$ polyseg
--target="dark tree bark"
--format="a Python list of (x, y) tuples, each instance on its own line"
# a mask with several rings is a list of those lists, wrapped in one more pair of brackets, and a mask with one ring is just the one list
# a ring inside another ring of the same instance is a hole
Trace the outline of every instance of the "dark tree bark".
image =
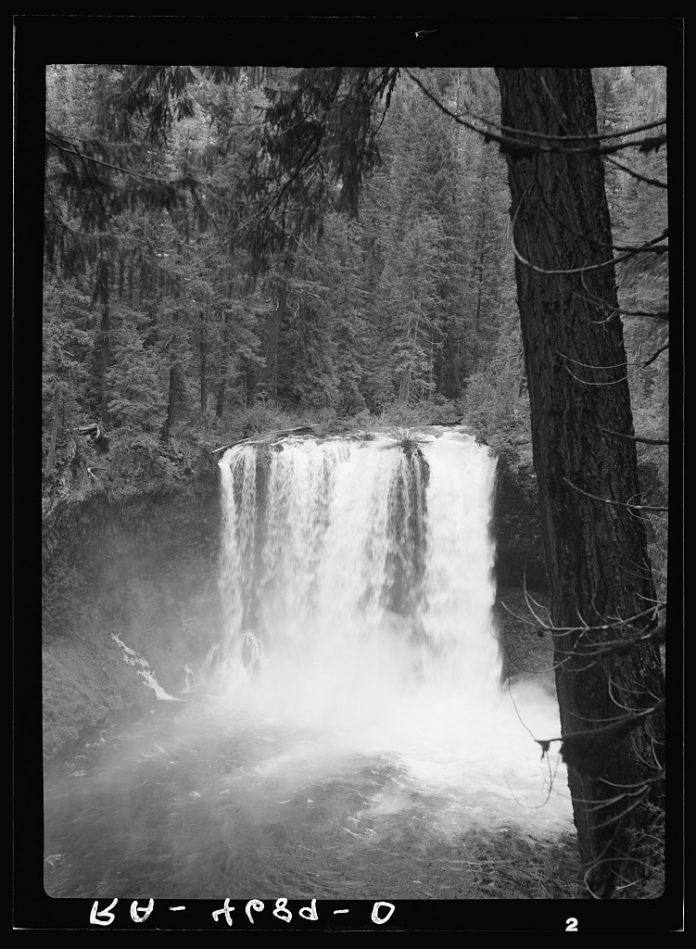
[(171, 365), (169, 373), (169, 385), (168, 394), (167, 413), (162, 432), (162, 441), (166, 443), (169, 439), (175, 421), (176, 413), (176, 404), (178, 396), (179, 384), (177, 368), (176, 362)]
[(222, 418), (224, 410), (226, 385), (226, 377), (222, 375), (218, 384), (216, 398), (216, 410), (215, 408), (216, 418)]
[(207, 405), (207, 351), (208, 347), (207, 332), (207, 314), (204, 309), (200, 315), (199, 338), (200, 381), (200, 411), (202, 416), (205, 416)]
[(111, 351), (111, 340), (110, 295), (109, 290), (110, 280), (109, 267), (106, 259), (102, 255), (97, 262), (96, 281), (94, 299), (102, 304), (102, 311), (97, 342), (98, 349), (97, 360), (99, 383), (100, 412), (102, 420), (108, 424), (109, 420), (108, 406), (109, 396), (107, 377), (112, 360)]
[(108, 401), (109, 403), (108, 372), (111, 365), (111, 333), (110, 310), (108, 302), (104, 304), (100, 326), (100, 412), (102, 420), (108, 424), (109, 420)]
[(47, 479), (51, 474), (53, 470), (57, 441), (59, 425), (61, 417), (62, 401), (59, 392), (55, 392), (53, 403), (53, 416), (49, 449), (44, 470), (44, 478)]
[(481, 171), (479, 178), (479, 189), (484, 198), (478, 217), (478, 227), (475, 256), (476, 305), (474, 322), (476, 355), (474, 359), (474, 366), (477, 362), (481, 324), (481, 315), (484, 280), (484, 262), (486, 247), (488, 209), (487, 204), (488, 199), (486, 195), (487, 157), (484, 151), (482, 156)]
[(277, 281), (276, 305), (269, 318), (265, 348), (265, 365), (261, 371), (258, 381), (265, 390), (266, 395), (276, 398), (278, 386), (278, 345), (281, 327), (287, 318), (289, 288), (294, 268), (295, 254), (298, 244), (298, 238), (293, 234), (289, 239), (280, 274)]
[[(530, 148), (507, 151), (514, 239), (518, 252), (529, 264), (516, 260), (516, 276), (530, 398), (535, 470), (537, 474), (554, 626), (556, 677), (563, 734), (593, 730), (620, 720), (626, 726), (600, 733), (574, 756), (571, 741), (565, 750), (580, 850), (588, 891), (600, 898), (639, 893), (631, 884), (652, 872), (649, 858), (637, 857), (638, 842), (662, 800), (663, 680), (659, 651), (655, 641), (632, 645), (640, 632), (649, 633), (657, 618), (648, 612), (654, 593), (647, 553), (645, 525), (638, 510), (625, 505), (641, 501), (634, 441), (602, 433), (600, 429), (633, 434), (621, 322), (616, 318), (606, 322), (607, 307), (617, 307), (614, 265), (572, 274), (543, 274), (534, 269), (563, 270), (587, 267), (611, 259), (611, 234), (601, 157), (588, 153), (550, 153)], [(501, 86), (503, 126), (550, 135), (585, 135), (597, 132), (595, 106), (590, 69), (519, 69), (496, 69)], [(646, 712), (629, 722), (629, 712)], [(626, 619), (615, 629), (599, 629)]]
[(286, 279), (282, 278), (277, 291), (276, 305), (269, 318), (265, 350), (265, 363), (260, 380), (265, 389), (267, 394), (275, 398), (277, 390), (278, 374), (278, 343), (281, 325), (286, 321), (288, 288)]
[(222, 340), (221, 351), (221, 360), (218, 372), (215, 413), (217, 418), (222, 418), (224, 411), (225, 400), (229, 362), (229, 345), (230, 323), (231, 318), (228, 310), (224, 310), (223, 315)]

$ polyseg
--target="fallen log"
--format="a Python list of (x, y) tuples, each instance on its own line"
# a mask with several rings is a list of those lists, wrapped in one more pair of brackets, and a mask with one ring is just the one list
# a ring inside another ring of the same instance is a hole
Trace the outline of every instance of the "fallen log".
[(248, 435), (243, 438), (232, 442), (211, 450), (212, 455), (223, 451), (240, 444), (258, 442), (272, 442), (276, 440), (293, 434), (298, 435), (303, 434), (312, 435), (316, 434), (315, 428), (309, 425), (305, 425), (292, 428), (262, 433), (260, 432)]
[(104, 466), (88, 466), (86, 470), (91, 477), (96, 480), (100, 480), (97, 476), (93, 474), (93, 470), (109, 470)]
[(223, 451), (242, 443), (247, 441), (250, 439), (244, 438), (222, 446), (218, 448), (211, 450), (211, 454), (216, 454)]
[(101, 434), (100, 426), (96, 423), (92, 423), (92, 424), (75, 429), (78, 434), (87, 435), (90, 437), (98, 438)]

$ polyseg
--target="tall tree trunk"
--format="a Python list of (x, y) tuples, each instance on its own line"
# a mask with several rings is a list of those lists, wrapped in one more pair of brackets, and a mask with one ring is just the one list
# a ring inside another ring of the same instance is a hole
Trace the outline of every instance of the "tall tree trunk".
[[(475, 330), (475, 337), (478, 343), (480, 332), (480, 322), (482, 303), (485, 249), (486, 245), (486, 210), (484, 206), (479, 223), (479, 229), (477, 238), (476, 257), (476, 302), (474, 326)], [(482, 187), (485, 180), (485, 175), (482, 175), (481, 182)]]
[(166, 443), (169, 439), (175, 420), (175, 410), (178, 393), (178, 382), (177, 365), (175, 363), (171, 365), (169, 373), (169, 385), (168, 394), (167, 413), (162, 432), (162, 441)]
[(110, 280), (109, 266), (105, 257), (101, 255), (97, 263), (94, 299), (102, 304), (102, 310), (99, 331), (97, 339), (97, 367), (99, 386), (100, 415), (103, 422), (108, 424), (109, 418), (108, 408), (109, 396), (107, 376), (112, 361), (111, 346), (111, 325), (109, 300), (110, 296), (109, 290)]
[(215, 412), (218, 419), (223, 417), (225, 399), (226, 385), (226, 377), (223, 375), (220, 379), (218, 384), (216, 398), (216, 407)]
[(410, 396), (411, 368), (410, 366), (405, 369), (402, 372), (400, 380), (398, 401), (403, 404), (407, 404), (409, 400)]
[(484, 148), (481, 157), (480, 175), (478, 185), (481, 203), (478, 215), (476, 247), (474, 258), (475, 262), (475, 283), (476, 301), (474, 315), (474, 332), (472, 342), (472, 363), (475, 370), (481, 355), (481, 347), (480, 343), (481, 331), (481, 319), (484, 279), (484, 263), (486, 247), (486, 237), (488, 218), (488, 210), (489, 194), (486, 186), (488, 163), (488, 156)]
[(202, 416), (205, 416), (207, 405), (207, 327), (206, 312), (204, 309), (200, 315), (199, 344), (200, 380), (200, 411)]
[(229, 361), (229, 328), (230, 318), (229, 311), (225, 310), (223, 313), (222, 346), (221, 365), (219, 369), (217, 387), (215, 412), (218, 419), (223, 417), (227, 381), (227, 377)]
[[(461, 370), (460, 372), (461, 358), (459, 340), (459, 328), (455, 325), (447, 327), (440, 372), (440, 389), (452, 398), (460, 398), (462, 387)], [(451, 384), (447, 378), (448, 368), (451, 375)]]
[(430, 342), (429, 367), (428, 376), (428, 389), (426, 397), (428, 401), (431, 401), (433, 389), (434, 361), (434, 331), (431, 327)]
[[(516, 259), (516, 276), (530, 398), (534, 460), (537, 475), (554, 626), (556, 678), (563, 736), (580, 731), (594, 732), (594, 741), (564, 744), (580, 850), (588, 890), (597, 897), (608, 898), (635, 881), (650, 871), (649, 860), (635, 858), (637, 841), (661, 800), (663, 740), (663, 680), (659, 650), (654, 641), (633, 644), (640, 632), (651, 630), (656, 618), (649, 611), (654, 593), (647, 553), (645, 526), (639, 512), (624, 505), (640, 497), (634, 442), (598, 431), (633, 432), (621, 321), (605, 317), (618, 303), (613, 265), (571, 274), (542, 274), (528, 264), (551, 271), (582, 268), (611, 259), (611, 234), (601, 158), (597, 154), (542, 151), (530, 148), (507, 151), (514, 241), (526, 264)], [(586, 135), (596, 132), (595, 104), (590, 69), (496, 69), (501, 86), (503, 126), (550, 135)], [(608, 732), (596, 730), (618, 720), (627, 727)], [(628, 714), (647, 712), (629, 721)], [(628, 621), (609, 630), (620, 619)]]
[(288, 288), (287, 283), (284, 278), (279, 285), (277, 292), (276, 305), (269, 318), (265, 350), (265, 365), (261, 372), (261, 382), (266, 390), (266, 394), (274, 398), (277, 392), (278, 372), (278, 343), (281, 325), (285, 320), (287, 312), (287, 304)]
[(281, 325), (285, 322), (287, 314), (289, 284), (293, 273), (295, 257), (298, 241), (297, 237), (290, 237), (277, 287), (276, 305), (269, 318), (265, 350), (265, 365), (260, 374), (260, 382), (266, 390), (266, 394), (275, 398), (277, 393), (278, 379), (278, 344)]
[(216, 407), (215, 412), (218, 419), (223, 417), (226, 387), (226, 378), (222, 376), (218, 384), (216, 398)]
[(44, 478), (46, 479), (51, 475), (54, 464), (55, 454), (62, 407), (60, 393), (56, 391), (53, 402), (53, 417), (49, 447), (44, 470)]
[(109, 422), (109, 413), (108, 409), (109, 395), (107, 376), (111, 363), (111, 332), (110, 309), (107, 301), (103, 307), (100, 329), (100, 413), (104, 424)]

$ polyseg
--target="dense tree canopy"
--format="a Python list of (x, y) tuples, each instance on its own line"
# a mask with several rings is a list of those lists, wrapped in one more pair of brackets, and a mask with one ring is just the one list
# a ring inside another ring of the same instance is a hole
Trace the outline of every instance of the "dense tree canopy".
[[(60, 434), (98, 415), (117, 430), (128, 413), (108, 418), (111, 400), (123, 407), (138, 394), (110, 364), (122, 358), (126, 338), (136, 345), (166, 404), (172, 365), (181, 378), (181, 395), (172, 425), (205, 426), (266, 399), (286, 409), (327, 408), (340, 414), (382, 410), (390, 405), (453, 400), (481, 421), (515, 408), (525, 393), (508, 236), (505, 168), (498, 146), (445, 113), (497, 116), (498, 92), (492, 70), (423, 69), (412, 79), (394, 69), (312, 70), (57, 65), (47, 70), (46, 315), (58, 336), (70, 339), (78, 329), (86, 335), (73, 357), (84, 377), (73, 388)], [(628, 162), (620, 151), (605, 162), (615, 242), (631, 245), (659, 234), (665, 225), (666, 195), (620, 167)], [(601, 122), (608, 132), (653, 118), (664, 98), (664, 77), (657, 68), (596, 70)], [(666, 350), (641, 372), (636, 358), (628, 361), (641, 433), (658, 438), (665, 433)], [(664, 309), (666, 279), (644, 256), (619, 273), (623, 307), (637, 312)], [(650, 356), (666, 344), (666, 321), (624, 317), (631, 354)], [(665, 181), (664, 149), (648, 152), (630, 152), (632, 172)], [(46, 420), (49, 433), (55, 387), (46, 382)], [(70, 302), (81, 294), (87, 311), (78, 319)], [(488, 371), (495, 357), (499, 372)]]
[[(494, 351), (503, 324), (513, 316), (512, 270), (503, 261), (506, 229), (503, 166), (491, 146), (453, 124), (408, 81), (395, 86), (396, 70), (315, 71), (178, 69), (62, 65), (48, 70), (46, 245), (47, 316), (72, 291), (89, 298), (81, 363), (87, 374), (61, 429), (99, 417), (118, 432), (125, 417), (136, 418), (137, 392), (113, 366), (140, 341), (141, 368), (159, 379), (159, 407), (167, 403), (170, 369), (176, 364), (182, 392), (173, 426), (218, 424), (261, 398), (288, 409), (326, 408), (339, 414), (463, 398), (467, 382)], [(485, 109), (496, 107), (495, 77), (456, 70), (433, 70), (431, 80), (443, 100), (455, 106), (464, 89)], [(360, 136), (359, 163), (345, 145)], [(155, 401), (142, 409), (154, 431)], [(46, 392), (46, 418), (49, 429), (54, 392)], [(325, 126), (314, 116), (327, 108)], [(110, 418), (110, 402), (121, 406)]]

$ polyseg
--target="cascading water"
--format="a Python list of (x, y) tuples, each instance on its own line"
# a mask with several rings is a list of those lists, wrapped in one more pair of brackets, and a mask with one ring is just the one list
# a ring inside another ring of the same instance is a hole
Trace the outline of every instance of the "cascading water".
[[(493, 552), (487, 528), (495, 466), (486, 449), (462, 435), (444, 435), (402, 444), (389, 437), (368, 441), (288, 439), (272, 448), (243, 445), (229, 450), (221, 461), (224, 543), (220, 585), (225, 608), (226, 636), (214, 656), (217, 686), (236, 694), (246, 688), (247, 698), (262, 714), (277, 713), (328, 727), (363, 746), (369, 734), (378, 742), (387, 730), (405, 727), (412, 734), (427, 707), (439, 708), (447, 696), (479, 712), (499, 698), (500, 664), (491, 613), (494, 599)], [(251, 641), (259, 653), (252, 670), (243, 659)]]
[[(508, 831), (546, 841), (571, 830), (570, 808), (560, 761), (541, 758), (533, 738), (559, 735), (556, 705), (543, 690), (519, 684), (512, 697), (501, 685), (501, 661), (493, 621), (495, 552), (488, 532), (496, 466), (487, 449), (465, 433), (430, 429), (406, 441), (386, 436), (369, 439), (286, 438), (273, 444), (240, 444), (220, 460), (222, 529), (219, 585), (224, 617), (223, 634), (194, 677), (187, 669), (185, 703), (160, 703), (156, 717), (120, 733), (113, 754), (102, 753), (98, 767), (73, 772), (69, 801), (86, 828), (84, 849), (100, 869), (51, 871), (46, 887), (52, 895), (116, 896), (136, 891), (158, 897), (216, 898), (225, 895), (343, 898), (465, 898), (475, 896), (460, 870), (485, 854), (489, 836)], [(87, 846), (93, 832), (117, 851), (104, 865)], [(69, 845), (58, 832), (46, 844), (54, 867)]]
[[(500, 751), (507, 749), (505, 772), (513, 771), (524, 729), (507, 694), (501, 690), (501, 663), (492, 612), (495, 597), (494, 552), (488, 528), (496, 466), (487, 449), (463, 433), (431, 431), (404, 443), (388, 436), (367, 440), (289, 438), (272, 446), (237, 445), (220, 461), (224, 531), (220, 586), (225, 608), (225, 637), (212, 658), (210, 688), (229, 715), (311, 731), (317, 758), (349, 751), (388, 754), (421, 780), (449, 778), (455, 784), (501, 788)], [(546, 707), (543, 714), (553, 732), (554, 718)]]

